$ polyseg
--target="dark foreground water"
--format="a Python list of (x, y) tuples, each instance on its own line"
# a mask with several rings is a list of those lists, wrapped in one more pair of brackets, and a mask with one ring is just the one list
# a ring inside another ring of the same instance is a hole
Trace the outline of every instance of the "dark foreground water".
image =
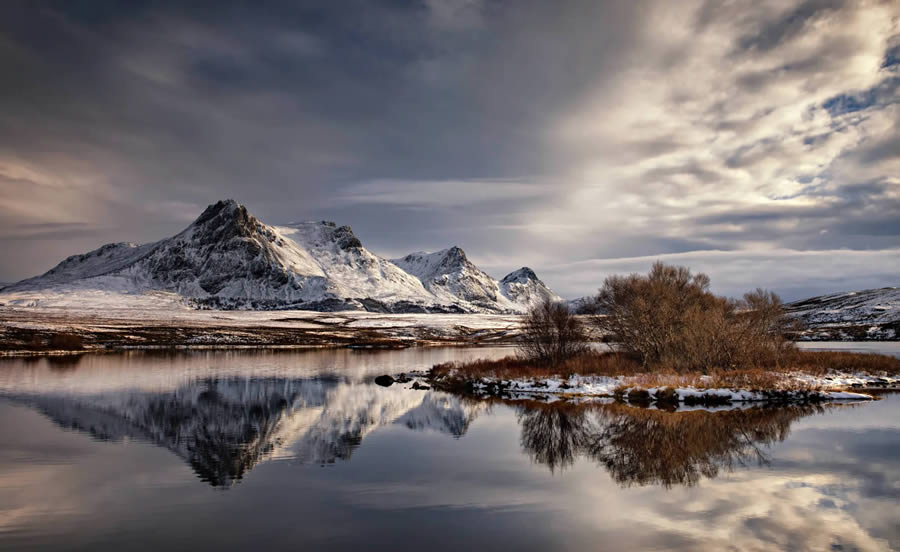
[(448, 359), (507, 354), (504, 350), (434, 349), (378, 352), (132, 354), (0, 362), (0, 550), (406, 550), (592, 550), (663, 549), (700, 550), (887, 550), (900, 548), (900, 394), (863, 405), (664, 412), (609, 405), (494, 404), (466, 401), (437, 392), (374, 386), (371, 376), (423, 367)]

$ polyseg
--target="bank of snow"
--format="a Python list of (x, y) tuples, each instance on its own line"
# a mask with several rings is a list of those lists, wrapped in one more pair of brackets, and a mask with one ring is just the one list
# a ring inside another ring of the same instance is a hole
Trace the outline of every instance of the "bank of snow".
[(691, 403), (710, 403), (780, 401), (869, 400), (873, 399), (872, 395), (847, 389), (886, 388), (900, 387), (900, 377), (837, 373), (821, 376), (797, 373), (783, 375), (780, 384), (771, 389), (752, 389), (709, 387), (704, 382), (713, 383), (709, 375), (698, 378), (698, 384), (685, 384), (685, 379), (678, 376), (654, 376), (656, 386), (641, 385), (641, 376), (583, 376), (507, 379), (484, 377), (471, 380), (460, 380), (452, 371), (444, 376), (433, 377), (430, 382), (438, 388), (463, 390), (476, 395), (523, 396), (550, 396), (576, 398), (600, 398), (609, 397), (624, 398), (633, 401), (658, 401)]

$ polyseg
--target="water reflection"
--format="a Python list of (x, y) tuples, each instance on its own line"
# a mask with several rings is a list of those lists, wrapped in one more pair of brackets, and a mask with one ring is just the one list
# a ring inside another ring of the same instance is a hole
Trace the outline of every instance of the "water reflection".
[[(124, 390), (95, 393), (6, 393), (9, 399), (35, 407), (61, 427), (81, 431), (103, 441), (143, 440), (170, 450), (188, 463), (201, 480), (215, 486), (230, 486), (263, 460), (286, 457), (297, 462), (323, 465), (349, 460), (368, 434), (382, 426), (395, 425), (418, 431), (430, 430), (456, 437), (464, 435), (472, 421), (491, 404), (434, 392), (425, 392), (334, 378), (256, 378), (224, 377), (196, 379), (167, 391)], [(517, 405), (521, 447), (530, 458), (553, 472), (572, 466), (580, 456), (602, 465), (620, 485), (695, 486), (701, 479), (716, 477), (720, 470), (767, 462), (765, 448), (786, 438), (793, 421), (823, 411), (820, 406), (756, 407), (741, 410), (673, 412), (636, 408), (618, 404), (581, 404), (525, 402)]]
[(660, 485), (667, 488), (677, 485), (693, 486), (703, 479), (716, 477), (721, 469), (732, 470), (736, 467), (767, 462), (766, 448), (787, 438), (791, 424), (803, 417), (824, 412), (823, 406), (807, 405), (774, 407), (758, 406), (752, 408), (710, 412), (706, 411), (670, 412), (639, 408), (618, 404), (586, 405), (550, 405), (526, 402), (519, 410), (522, 446), (534, 462), (545, 465), (552, 471), (570, 466), (581, 456), (591, 459), (606, 468), (614, 480), (623, 486)]
[(352, 353), (111, 355), (55, 364), (45, 359), (0, 362), (0, 550), (217, 549), (247, 550), (264, 541), (280, 546), (335, 550), (430, 548), (448, 550), (512, 547), (523, 550), (622, 548), (700, 550), (836, 549), (885, 550), (898, 548), (900, 412), (900, 395), (857, 407), (751, 408), (739, 411), (669, 413), (617, 405), (550, 405), (526, 402), (507, 404), (467, 401), (441, 393), (372, 385), (373, 376), (423, 366), (449, 355), (485, 355), (485, 350), (452, 350)]
[(348, 460), (367, 434), (380, 426), (397, 423), (415, 430), (429, 429), (455, 436), (463, 435), (481, 406), (463, 403), (451, 396), (400, 389), (385, 389), (377, 386), (334, 379), (239, 378), (233, 377), (197, 380), (167, 392), (126, 391), (88, 395), (67, 394), (25, 395), (8, 394), (7, 398), (35, 407), (61, 427), (89, 433), (94, 438), (106, 441), (139, 440), (151, 442), (170, 450), (186, 461), (202, 480), (214, 486), (229, 486), (262, 461), (274, 457), (286, 457), (304, 463), (329, 464), (339, 460)]

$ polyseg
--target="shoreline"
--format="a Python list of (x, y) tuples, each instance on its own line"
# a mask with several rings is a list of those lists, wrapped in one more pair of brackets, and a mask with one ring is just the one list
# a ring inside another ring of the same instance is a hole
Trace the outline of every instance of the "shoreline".
[[(895, 379), (887, 386), (880, 384), (870, 388), (865, 386), (849, 391), (841, 389), (819, 389), (797, 390), (725, 388), (663, 387), (622, 386), (623, 378), (606, 378), (612, 381), (564, 386), (524, 380), (492, 380), (484, 378), (467, 382), (461, 386), (457, 383), (447, 386), (436, 380), (429, 378), (425, 380), (433, 389), (463, 396), (514, 400), (521, 399), (535, 399), (547, 402), (607, 399), (639, 406), (661, 405), (712, 406), (747, 403), (766, 403), (787, 404), (833, 401), (865, 401), (878, 400), (878, 395), (887, 392), (900, 392), (900, 379)], [(873, 376), (873, 385), (879, 379)]]
[(769, 372), (773, 383), (768, 386), (717, 386), (711, 376), (682, 376), (670, 374), (646, 374), (610, 376), (586, 375), (500, 378), (488, 376), (466, 376), (453, 371), (441, 373), (432, 369), (423, 379), (431, 388), (463, 396), (478, 398), (564, 400), (576, 401), (606, 399), (642, 406), (695, 405), (711, 406), (747, 403), (796, 403), (834, 401), (838, 400), (857, 401), (878, 400), (879, 395), (886, 392), (900, 392), (900, 375), (836, 372), (818, 374), (796, 371), (783, 373)]

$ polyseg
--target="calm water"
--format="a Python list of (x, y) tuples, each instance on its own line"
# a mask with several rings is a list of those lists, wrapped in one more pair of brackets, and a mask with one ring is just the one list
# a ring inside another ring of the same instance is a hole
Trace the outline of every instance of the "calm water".
[(132, 354), (0, 361), (0, 550), (242, 550), (263, 548), (348, 550), (447, 549), (591, 550), (656, 549), (709, 550), (887, 550), (900, 548), (900, 394), (862, 405), (666, 412), (607, 405), (557, 407), (464, 401), (441, 393), (373, 385), (371, 376), (424, 368), (444, 360), (508, 354), (504, 349), (434, 349), (370, 352)]

